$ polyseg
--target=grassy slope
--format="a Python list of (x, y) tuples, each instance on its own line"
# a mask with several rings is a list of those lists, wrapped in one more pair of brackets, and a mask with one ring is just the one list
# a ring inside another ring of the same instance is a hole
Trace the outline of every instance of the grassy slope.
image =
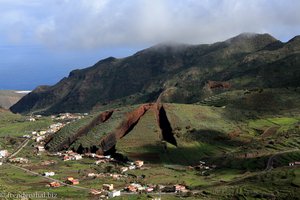
[[(297, 106), (299, 105), (298, 94), (283, 90), (280, 94), (276, 96), (280, 103), (287, 103), (285, 109), (283, 106), (276, 109), (278, 104), (273, 104), (266, 110), (256, 109), (255, 102), (248, 101), (242, 102), (246, 99), (251, 99), (271, 91), (265, 91), (261, 93), (254, 91), (245, 95), (241, 92), (232, 100), (223, 107), (218, 107), (199, 105), (175, 104), (165, 104), (166, 111), (178, 143), (178, 148), (169, 144), (166, 152), (159, 140), (159, 130), (154, 113), (150, 109), (140, 120), (137, 126), (117, 144), (117, 151), (123, 153), (133, 159), (140, 158), (147, 161), (147, 166), (152, 167), (148, 170), (138, 170), (129, 172), (135, 175), (146, 175), (145, 179), (139, 181), (147, 183), (157, 183), (166, 184), (185, 183), (190, 187), (201, 191), (199, 197), (191, 197), (187, 199), (232, 199), (233, 195), (237, 199), (263, 199), (270, 198), (274, 195), (281, 199), (292, 199), (299, 196), (299, 168), (290, 168), (286, 167), (289, 162), (300, 159), (300, 151), (275, 154), (283, 151), (292, 150), (300, 147), (300, 138), (299, 129), (300, 119)], [(84, 176), (89, 172), (102, 172), (107, 166), (93, 166), (93, 160), (87, 159), (77, 162), (64, 162), (57, 158), (44, 155), (36, 157), (33, 153), (30, 144), (19, 156), (29, 157), (38, 172), (42, 172), (46, 170), (51, 170), (57, 173), (56, 177), (63, 180), (68, 176), (78, 177), (81, 181), (81, 185), (90, 188), (100, 188), (101, 183), (110, 182), (121, 188), (131, 180), (116, 181), (109, 178), (101, 179), (88, 179)], [(97, 127), (79, 140), (74, 145), (83, 142), (92, 143), (116, 128), (126, 112), (133, 110), (137, 106), (121, 108), (112, 116), (111, 120)], [(198, 171), (190, 171), (185, 168), (176, 170), (177, 164), (186, 165), (198, 162), (200, 160), (205, 160), (212, 164), (216, 164), (218, 169), (209, 172), (210, 176), (202, 176)], [(77, 129), (92, 119), (94, 115), (73, 123), (56, 135), (66, 135), (74, 133), (68, 128)], [(2, 118), (8, 124), (6, 128), (24, 117), (17, 115), (6, 114)], [(271, 171), (264, 172), (268, 158), (274, 154), (274, 166), (279, 168)], [(58, 164), (45, 168), (39, 168), (40, 160), (56, 160)], [(263, 133), (270, 127), (276, 127), (276, 130), (267, 134)], [(66, 188), (56, 189), (63, 197)], [(174, 199), (174, 196), (163, 196), (167, 199)], [(9, 179), (1, 179), (2, 183), (7, 183)], [(131, 199), (146, 198), (146, 196), (134, 197)], [(39, 127), (38, 122), (34, 122), (34, 127)], [(247, 153), (253, 154), (248, 157), (243, 157)], [(246, 109), (249, 104), (254, 105)], [(25, 125), (21, 121), (21, 127)], [(235, 107), (232, 102), (237, 103)], [(41, 184), (35, 181), (36, 185)], [(41, 191), (46, 189), (41, 187)]]

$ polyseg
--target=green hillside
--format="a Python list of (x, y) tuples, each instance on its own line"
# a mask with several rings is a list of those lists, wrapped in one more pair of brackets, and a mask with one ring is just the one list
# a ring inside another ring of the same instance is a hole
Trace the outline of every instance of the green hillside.
[(163, 102), (176, 103), (194, 103), (204, 100), (208, 97), (227, 91), (249, 89), (299, 87), (300, 69), (300, 47), (299, 38), (296, 37), (284, 44), (267, 34), (242, 34), (228, 40), (208, 45), (160, 44), (144, 50), (126, 58), (118, 59), (111, 57), (100, 61), (91, 67), (80, 70), (73, 70), (68, 77), (63, 79), (53, 86), (41, 86), (37, 88), (12, 107), (11, 111), (21, 113), (38, 112), (46, 114), (64, 112), (87, 112), (96, 107), (100, 107), (108, 104), (131, 105), (155, 101), (160, 95)]
[[(218, 161), (223, 158), (222, 164), (230, 166), (236, 157), (240, 157), (242, 163), (246, 157), (248, 152), (251, 158), (248, 162), (254, 162), (253, 156), (260, 157), (263, 167), (265, 161), (263, 157), (277, 151), (296, 148), (300, 147), (300, 139), (297, 130), (300, 118), (298, 109), (300, 105), (300, 93), (294, 92), (287, 89), (268, 89), (263, 91), (258, 90), (252, 91), (242, 91), (238, 90), (218, 95), (212, 100), (208, 100), (194, 104), (163, 104), (177, 144), (176, 146), (164, 141), (156, 113), (154, 108), (147, 111), (129, 133), (116, 142), (116, 151), (132, 159), (142, 159), (157, 162), (179, 164), (190, 164), (195, 163), (202, 159), (209, 159)], [(133, 106), (129, 107), (122, 107), (115, 109), (112, 115), (107, 121), (96, 126), (88, 132), (74, 141), (68, 148), (76, 150), (83, 149), (96, 150), (101, 148), (100, 143), (102, 139), (109, 134), (115, 132), (120, 124), (126, 122), (126, 115), (136, 109), (139, 106)], [(47, 145), (49, 150), (56, 151), (60, 150), (62, 138), (67, 138), (75, 134), (77, 130), (88, 124), (93, 118), (104, 111), (99, 110), (89, 117), (68, 125), (57, 133)]]

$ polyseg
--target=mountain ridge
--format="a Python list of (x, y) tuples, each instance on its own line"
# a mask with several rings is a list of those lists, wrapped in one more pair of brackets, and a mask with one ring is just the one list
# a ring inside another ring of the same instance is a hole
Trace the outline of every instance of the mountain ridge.
[[(161, 44), (145, 49), (125, 58), (119, 59), (111, 57), (101, 60), (91, 67), (71, 71), (68, 77), (64, 78), (54, 85), (38, 88), (27, 95), (10, 109), (14, 112), (26, 113), (33, 112), (41, 112), (46, 114), (62, 112), (89, 112), (93, 107), (115, 102), (126, 104), (142, 103), (154, 101), (161, 93), (169, 88), (175, 88), (172, 93), (168, 93), (163, 99), (168, 102), (185, 103), (191, 103), (199, 101), (209, 94), (202, 89), (209, 80), (218, 81), (230, 81), (233, 88), (271, 87), (274, 81), (267, 71), (285, 70), (277, 62), (297, 67), (293, 69), (289, 69), (290, 73), (284, 79), (298, 80), (299, 72), (298, 61), (300, 45), (296, 36), (285, 44), (268, 34), (250, 34), (244, 33), (224, 41), (211, 44), (190, 45), (182, 44), (171, 45)], [(295, 81), (283, 81), (282, 85), (275, 87), (300, 86)], [(281, 59), (289, 57), (293, 60), (292, 64)], [(256, 76), (262, 76), (261, 82), (256, 82)], [(264, 76), (269, 79), (264, 81)], [(281, 73), (275, 73), (278, 77)], [(245, 83), (246, 78), (250, 80)]]

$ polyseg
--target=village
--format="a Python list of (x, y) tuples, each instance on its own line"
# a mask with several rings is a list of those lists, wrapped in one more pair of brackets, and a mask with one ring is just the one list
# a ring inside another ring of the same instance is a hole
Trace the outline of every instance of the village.
[[(29, 141), (33, 141), (30, 146), (36, 157), (42, 159), (37, 163), (41, 168), (44, 167), (48, 170), (33, 172), (34, 174), (38, 173), (38, 175), (47, 179), (48, 183), (44, 187), (53, 189), (63, 187), (74, 187), (80, 189), (88, 190), (90, 195), (99, 197), (101, 199), (113, 198), (118, 196), (134, 194), (132, 195), (141, 194), (158, 195), (163, 194), (184, 195), (193, 192), (185, 183), (171, 184), (154, 184), (144, 180), (145, 175), (136, 176), (131, 172), (138, 171), (144, 172), (152, 168), (150, 165), (142, 160), (135, 160), (126, 162), (117, 160), (110, 155), (100, 155), (93, 153), (88, 153), (80, 154), (71, 150), (52, 153), (48, 152), (45, 148), (45, 142), (49, 136), (53, 135), (70, 122), (80, 119), (88, 115), (87, 113), (81, 114), (76, 114), (64, 113), (54, 116), (50, 116), (53, 122), (46, 130), (36, 130), (22, 136), (24, 140), (21, 144), (21, 147), (16, 150), (16, 152), (10, 152), (5, 149), (0, 149), (0, 166), (7, 163), (17, 166), (27, 171), (31, 170), (31, 162), (30, 158), (17, 156), (18, 153), (27, 145)], [(93, 161), (91, 166), (104, 166), (108, 164), (112, 165), (114, 170), (105, 172), (86, 172), (82, 177), (71, 176), (50, 170), (51, 166), (55, 166), (59, 162), (69, 165), (69, 163), (76, 163), (86, 159)], [(217, 166), (212, 164), (208, 164), (204, 161), (199, 161), (199, 163), (192, 166), (185, 166), (186, 170), (198, 171), (203, 176), (207, 176), (211, 170), (217, 169)], [(99, 179), (106, 182), (99, 184), (91, 185), (87, 187), (82, 182)], [(28, 121), (34, 122), (44, 116), (39, 115), (28, 117)], [(300, 166), (300, 161), (289, 162), (288, 167)], [(49, 157), (54, 159), (43, 160), (42, 158), (50, 158)], [(115, 184), (119, 182), (121, 184)]]
[[(34, 145), (32, 145), (37, 157), (43, 154), (56, 157), (66, 163), (69, 162), (75, 162), (87, 158), (94, 159), (94, 165), (101, 165), (109, 163), (112, 163), (116, 166), (117, 172), (111, 173), (87, 173), (86, 176), (91, 179), (105, 179), (109, 178), (115, 180), (126, 180), (129, 176), (133, 176), (129, 172), (133, 170), (146, 170), (151, 167), (146, 167), (144, 161), (140, 160), (126, 162), (126, 163), (119, 161), (108, 155), (98, 155), (94, 153), (90, 153), (80, 154), (71, 150), (60, 152), (50, 153), (45, 150), (45, 141), (50, 135), (54, 134), (70, 122), (80, 119), (88, 115), (87, 113), (83, 114), (75, 114), (66, 113), (55, 116), (50, 116), (54, 123), (52, 124), (45, 130), (40, 130), (32, 131), (31, 134), (26, 134), (22, 137), (27, 141), (32, 140)], [(101, 189), (88, 188), (91, 195), (96, 195), (103, 199), (106, 198), (112, 198), (125, 193), (128, 194), (155, 193), (186, 193), (190, 190), (184, 185), (178, 184), (172, 185), (148, 184), (136, 182), (128, 183), (125, 187), (119, 188), (121, 187), (116, 188), (113, 183), (109, 183), (102, 184)], [(9, 153), (8, 150), (0, 150), (0, 165), (6, 162), (22, 167), (26, 167), (31, 162), (28, 158), (22, 157), (18, 157), (17, 154), (21, 149), (14, 153)], [(70, 186), (80, 186), (80, 179), (69, 176), (62, 180), (52, 181), (47, 184), (46, 187), (54, 188)], [(40, 162), (40, 166), (51, 166), (58, 162), (54, 160), (45, 160)], [(55, 177), (56, 173), (53, 171), (45, 171), (39, 174), (44, 177)], [(192, 168), (196, 170), (203, 169), (208, 169), (211, 167), (206, 166), (204, 162), (201, 162), (196, 166)], [(40, 115), (36, 115), (28, 117), (28, 121), (34, 122), (43, 116)], [(24, 147), (28, 143), (25, 143)]]

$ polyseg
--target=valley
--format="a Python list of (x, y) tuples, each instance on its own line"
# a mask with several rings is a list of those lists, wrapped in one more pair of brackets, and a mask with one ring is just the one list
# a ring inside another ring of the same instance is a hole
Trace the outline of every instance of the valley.
[(300, 72), (299, 63), (300, 41), (298, 35), (287, 42), (282, 42), (267, 34), (241, 34), (225, 41), (207, 45), (160, 44), (141, 51), (131, 56), (120, 59), (109, 57), (88, 68), (73, 71), (54, 86), (39, 86), (8, 109), (0, 108), (0, 184), (1, 194), (39, 193), (55, 195), (59, 199), (190, 199), (298, 199), (300, 195)]

